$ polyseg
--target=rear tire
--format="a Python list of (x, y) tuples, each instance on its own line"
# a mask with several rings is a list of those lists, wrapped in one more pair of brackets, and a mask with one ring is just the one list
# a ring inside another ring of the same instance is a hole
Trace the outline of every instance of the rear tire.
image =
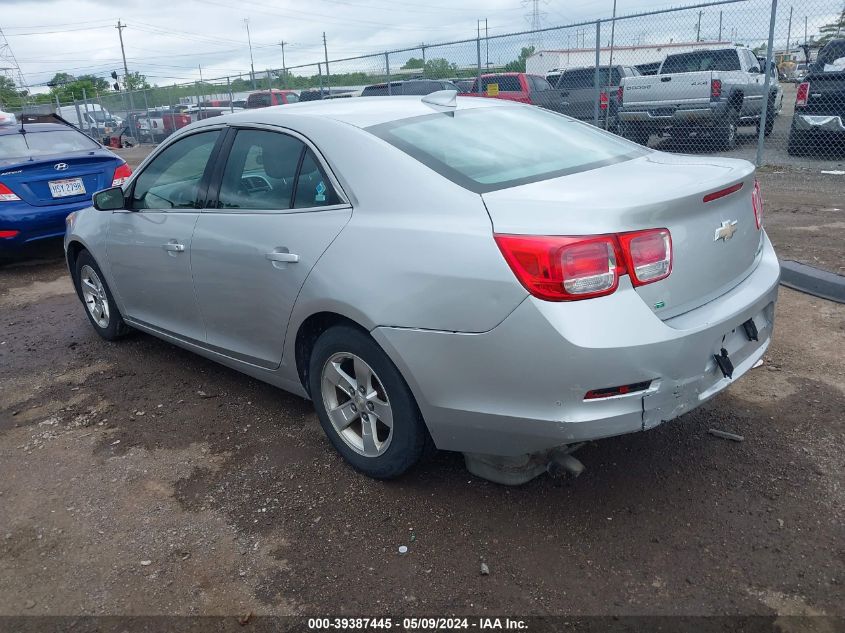
[(618, 126), (619, 131), (619, 135), (635, 143), (645, 146), (647, 146), (650, 136), (649, 130), (643, 126), (635, 123), (620, 122)]
[(732, 109), (727, 112), (723, 120), (718, 123), (714, 128), (713, 135), (714, 135), (713, 142), (715, 149), (722, 151), (728, 151), (732, 150), (736, 147), (737, 139), (738, 115), (736, 111)]
[(792, 156), (803, 156), (809, 153), (810, 146), (809, 139), (806, 133), (798, 130), (793, 127), (790, 131), (787, 150), (788, 154)]
[(74, 283), (84, 306), (89, 320), (97, 333), (103, 338), (109, 341), (114, 341), (128, 334), (131, 329), (124, 321), (114, 300), (113, 296), (97, 263), (87, 250), (82, 250), (77, 257), (74, 274)]
[(388, 479), (400, 476), (417, 463), (423, 455), (431, 450), (432, 443), (413, 395), (399, 371), (385, 353), (366, 332), (351, 326), (342, 325), (330, 328), (319, 337), (314, 346), (309, 365), (309, 388), (321, 426), (335, 449), (357, 470), (373, 478)]

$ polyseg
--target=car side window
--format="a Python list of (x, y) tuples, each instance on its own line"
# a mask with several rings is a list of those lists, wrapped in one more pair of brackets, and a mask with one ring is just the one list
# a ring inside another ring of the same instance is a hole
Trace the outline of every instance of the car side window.
[(341, 201), (311, 149), (308, 149), (301, 167), (295, 193), (294, 208), (305, 208), (327, 206), (339, 204)]
[(286, 93), (285, 96), (287, 103), (295, 103), (299, 101), (299, 100), (298, 96), (294, 93)]
[(218, 130), (194, 134), (177, 141), (165, 149), (148, 164), (135, 181), (129, 207), (134, 210), (155, 209), (179, 209), (196, 208), (198, 204), (199, 187), (209, 159), (220, 134)]
[(259, 130), (239, 130), (232, 145), (223, 174), (218, 199), (218, 209), (267, 210), (283, 210), (290, 209), (296, 175), (305, 146), (300, 140), (283, 133)]

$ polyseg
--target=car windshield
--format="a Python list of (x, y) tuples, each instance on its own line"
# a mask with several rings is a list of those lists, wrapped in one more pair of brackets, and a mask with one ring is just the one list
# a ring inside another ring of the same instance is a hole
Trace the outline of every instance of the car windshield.
[(661, 74), (684, 73), (703, 71), (730, 71), (741, 70), (737, 50), (731, 49), (701, 51), (667, 56), (659, 73)]
[(0, 160), (53, 155), (69, 152), (96, 150), (99, 146), (92, 140), (79, 132), (71, 130), (55, 130), (51, 131), (30, 132), (0, 135)]
[(585, 124), (539, 108), (521, 107), (486, 107), (427, 115), (373, 126), (366, 129), (452, 181), (470, 190), (481, 193), (561, 176), (623, 161), (643, 155), (649, 150)]

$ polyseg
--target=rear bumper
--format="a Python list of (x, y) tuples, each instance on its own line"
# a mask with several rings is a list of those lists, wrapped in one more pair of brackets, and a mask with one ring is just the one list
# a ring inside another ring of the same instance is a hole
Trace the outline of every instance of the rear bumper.
[[(720, 103), (716, 104), (702, 105), (654, 107), (634, 107), (619, 111), (618, 116), (619, 120), (624, 122), (647, 123), (657, 127), (661, 126), (684, 125), (714, 125), (725, 112), (726, 106)], [(663, 113), (667, 110), (671, 110), (671, 113)]]
[[(766, 237), (757, 268), (752, 274), (727, 293), (705, 305), (664, 322), (655, 315), (626, 280), (614, 295), (582, 302), (551, 303), (528, 298), (495, 329), (477, 335), (382, 327), (372, 333), (398, 366), (413, 390), (435, 443), (440, 449), (509, 456), (543, 451), (560, 445), (645, 430), (694, 409), (743, 375), (764, 354), (770, 342), (780, 270), (772, 245)], [(583, 400), (588, 390), (652, 381), (646, 391), (596, 400)], [(724, 378), (713, 358), (725, 346), (735, 367), (732, 379)], [(753, 318), (759, 332), (759, 341), (748, 341), (741, 324)]]
[(817, 115), (808, 115), (796, 114), (793, 118), (793, 128), (799, 131), (811, 131), (824, 132), (845, 133), (845, 125), (841, 116)]
[(22, 202), (0, 203), (0, 230), (16, 230), (20, 233), (12, 238), (0, 239), (0, 253), (8, 254), (27, 245), (40, 240), (61, 237), (65, 235), (65, 218), (72, 212), (91, 206), (90, 200), (71, 204), (55, 205), (41, 207), (31, 206)]

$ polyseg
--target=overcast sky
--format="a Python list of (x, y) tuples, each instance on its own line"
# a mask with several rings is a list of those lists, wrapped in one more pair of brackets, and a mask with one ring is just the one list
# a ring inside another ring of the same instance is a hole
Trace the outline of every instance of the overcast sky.
[[(287, 66), (322, 61), (322, 32), (326, 32), (330, 60), (411, 45), (474, 37), (477, 19), (488, 19), (490, 36), (529, 28), (531, 8), (517, 0), (147, 0), (1, 0), (0, 25), (28, 83), (36, 91), (58, 71), (106, 76), (113, 70), (123, 73), (116, 22), (120, 19), (128, 26), (123, 32), (129, 71), (142, 71), (153, 85), (198, 80), (200, 63), (204, 79), (248, 72), (250, 61), (244, 18), (248, 18), (256, 71), (282, 67), (280, 41), (284, 40)], [(662, 39), (695, 40), (698, 11), (619, 23), (617, 36), (623, 45)], [(760, 43), (766, 36), (768, 0), (751, 0), (747, 3), (725, 6), (724, 36)], [(572, 23), (611, 15), (612, 0), (539, 0), (542, 26)], [(803, 35), (803, 13), (810, 12), (810, 30), (839, 11), (841, 0), (796, 0), (792, 39)], [(490, 45), (490, 63), (504, 62), (517, 56), (519, 42), (492, 41)], [(545, 35), (542, 44), (545, 48), (574, 47), (579, 36), (574, 29)], [(669, 6), (662, 0), (618, 0), (620, 15)], [(475, 45), (430, 52), (428, 57), (452, 57), (451, 61), (474, 62)], [(702, 39), (716, 39), (719, 9), (709, 9), (702, 18)], [(779, 27), (784, 41), (789, 2), (781, 0)], [(334, 73), (362, 69), (362, 62), (350, 62), (333, 66)], [(584, 37), (593, 38), (592, 27)], [(390, 63), (401, 63), (401, 55)]]

